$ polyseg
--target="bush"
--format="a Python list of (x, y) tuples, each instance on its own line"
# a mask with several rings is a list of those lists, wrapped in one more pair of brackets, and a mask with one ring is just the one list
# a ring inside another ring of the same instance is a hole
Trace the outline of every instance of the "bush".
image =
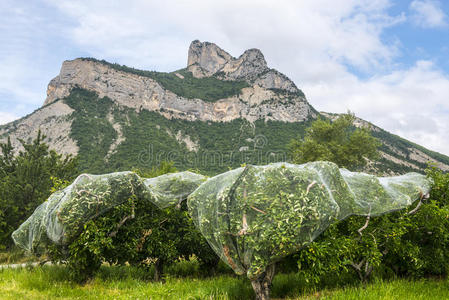
[[(422, 277), (427, 276), (447, 276), (449, 271), (449, 174), (445, 174), (440, 170), (432, 167), (427, 170), (427, 175), (434, 181), (429, 200), (423, 200), (422, 205), (415, 210), (416, 207), (382, 216), (370, 218), (368, 223), (365, 217), (354, 216), (331, 226), (313, 243), (281, 263), (284, 268), (296, 260), (299, 271), (310, 281), (318, 282), (327, 275), (333, 273), (343, 277), (350, 273), (363, 281), (369, 280), (371, 273), (381, 277), (400, 276)], [(367, 224), (366, 228), (361, 230)]]
[[(127, 264), (145, 267), (154, 266), (155, 270), (154, 280), (161, 280), (164, 267), (181, 259), (189, 259), (194, 255), (199, 259), (200, 263), (213, 271), (219, 259), (212, 250), (194, 225), (188, 213), (185, 201), (181, 202), (178, 206), (162, 209), (147, 201), (139, 201), (134, 196), (122, 204), (115, 207), (106, 213), (86, 223), (83, 230), (77, 238), (66, 247), (51, 246), (50, 250), (53, 260), (66, 261), (73, 279), (80, 281), (85, 281), (94, 275), (104, 261), (112, 265), (123, 265)], [(158, 168), (143, 174), (144, 177), (152, 177), (173, 171), (173, 165), (164, 163)]]

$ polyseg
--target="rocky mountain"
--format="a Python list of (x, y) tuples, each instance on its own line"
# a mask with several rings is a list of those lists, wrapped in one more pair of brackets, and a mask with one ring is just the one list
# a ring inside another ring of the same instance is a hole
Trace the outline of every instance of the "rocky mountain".
[[(90, 58), (81, 58), (64, 62), (60, 72), (49, 84), (44, 105), (30, 115), (0, 127), (0, 138), (3, 142), (9, 137), (15, 146), (19, 145), (19, 139), (30, 140), (35, 137), (39, 129), (47, 136), (46, 140), (50, 147), (61, 153), (79, 155), (83, 171), (100, 172), (152, 166), (163, 160), (175, 161), (180, 169), (195, 168), (213, 173), (237, 166), (244, 162), (258, 164), (287, 160), (286, 145), (292, 138), (301, 137), (310, 122), (320, 116), (335, 118), (333, 114), (319, 113), (308, 103), (303, 93), (288, 77), (273, 69), (269, 68), (261, 51), (257, 49), (248, 49), (236, 59), (213, 43), (194, 41), (190, 45), (186, 68), (169, 73), (139, 70)], [(371, 164), (375, 172), (399, 172), (423, 169), (428, 161), (435, 161), (442, 169), (449, 170), (449, 157), (428, 150), (391, 134), (372, 124), (368, 124), (383, 143), (381, 161)], [(367, 125), (364, 120), (358, 122)]]
[(287, 77), (274, 70), (268, 68), (262, 53), (256, 49), (247, 50), (237, 60), (214, 44), (194, 41), (189, 48), (188, 65), (187, 69), (177, 71), (171, 74), (173, 80), (177, 80), (181, 86), (186, 79), (201, 82), (200, 78), (211, 78), (215, 79), (217, 86), (233, 84), (237, 87), (222, 95), (222, 98), (216, 99), (203, 98), (177, 92), (162, 80), (159, 80), (157, 72), (132, 72), (128, 69), (91, 59), (78, 59), (63, 62), (60, 74), (49, 83), (46, 100), (43, 105), (49, 105), (57, 100), (68, 96), (73, 87), (77, 86), (84, 89), (95, 92), (101, 97), (108, 97), (119, 105), (136, 109), (142, 109), (159, 112), (168, 118), (174, 118), (195, 121), (228, 121), (240, 118), (253, 122), (259, 119), (293, 122), (301, 122), (312, 116), (316, 116), (303, 94)]

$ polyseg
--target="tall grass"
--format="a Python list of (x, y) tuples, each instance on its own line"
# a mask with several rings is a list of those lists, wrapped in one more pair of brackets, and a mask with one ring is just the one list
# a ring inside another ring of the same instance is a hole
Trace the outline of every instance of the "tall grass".
[(30, 262), (38, 261), (38, 259), (36, 256), (27, 254), (26, 252), (18, 248), (14, 247), (13, 249), (7, 252), (0, 252), (0, 265), (7, 264), (25, 263)]
[(216, 277), (202, 278), (195, 278), (191, 277), (183, 278), (167, 277), (164, 283), (145, 280), (146, 276), (141, 269), (129, 267), (102, 267), (96, 277), (84, 285), (79, 285), (70, 281), (67, 268), (60, 266), (45, 266), (29, 269), (24, 268), (18, 269), (6, 269), (0, 271), (0, 299), (51, 299), (55, 298), (62, 299), (248, 299), (252, 298), (252, 290), (248, 280), (228, 275), (221, 275)]
[[(0, 299), (227, 299), (253, 299), (254, 295), (249, 280), (242, 276), (239, 277), (225, 271), (214, 277), (207, 277), (199, 271), (195, 274), (197, 267), (196, 263), (183, 262), (167, 270), (166, 278), (164, 283), (151, 281), (152, 271), (134, 267), (102, 266), (95, 278), (83, 285), (76, 284), (69, 280), (68, 269), (63, 266), (48, 266), (32, 268), (8, 269), (0, 270)], [(398, 279), (389, 281), (375, 280), (371, 283), (366, 285), (342, 285), (327, 283), (325, 288), (306, 282), (300, 273), (278, 274), (274, 279), (271, 296), (275, 299), (405, 299), (449, 299), (449, 285), (447, 280), (426, 280), (410, 281), (403, 279)]]

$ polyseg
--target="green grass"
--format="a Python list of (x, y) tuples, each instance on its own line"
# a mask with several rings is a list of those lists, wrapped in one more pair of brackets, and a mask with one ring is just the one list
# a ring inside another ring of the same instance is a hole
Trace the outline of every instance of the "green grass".
[(0, 270), (0, 299), (130, 299), (243, 299), (253, 295), (249, 284), (246, 279), (235, 278), (229, 275), (224, 275), (212, 278), (167, 278), (165, 283), (147, 281), (135, 268), (127, 268), (103, 267), (94, 279), (83, 285), (76, 284), (68, 280), (68, 273), (66, 268), (62, 266), (48, 266), (31, 269)]
[(334, 290), (327, 290), (315, 293), (316, 297), (322, 299), (340, 299), (344, 300), (357, 299), (441, 299), (445, 299), (449, 298), (449, 284), (448, 280), (438, 280), (424, 279), (415, 281), (411, 281), (403, 279), (397, 279), (399, 280), (385, 281), (378, 280), (366, 286), (351, 287)]
[[(253, 299), (253, 294), (249, 281), (243, 277), (237, 277), (230, 274), (224, 274), (214, 277), (178, 277), (175, 273), (179, 270), (172, 270), (172, 274), (168, 274), (164, 283), (150, 281), (151, 271), (130, 267), (102, 267), (94, 279), (83, 285), (76, 284), (68, 280), (69, 276), (67, 268), (61, 266), (47, 266), (30, 269), (8, 269), (0, 271), (0, 299)], [(306, 284), (299, 274), (278, 274), (273, 282), (272, 299), (408, 299), (445, 299), (449, 297), (449, 282), (445, 280), (425, 279), (414, 281), (399, 279), (388, 281), (377, 280), (367, 285), (358, 285), (319, 290), (312, 286)]]

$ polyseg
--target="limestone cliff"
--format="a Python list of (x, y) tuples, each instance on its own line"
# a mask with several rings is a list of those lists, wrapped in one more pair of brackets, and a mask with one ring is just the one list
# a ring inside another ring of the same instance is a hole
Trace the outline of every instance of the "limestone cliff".
[(36, 137), (39, 130), (46, 136), (45, 140), (49, 145), (51, 149), (63, 154), (71, 154), (76, 155), (78, 152), (78, 147), (73, 139), (70, 138), (70, 134), (72, 121), (70, 116), (73, 111), (70, 107), (61, 101), (57, 101), (49, 105), (47, 105), (37, 110), (31, 114), (25, 117), (2, 126), (0, 126), (0, 142), (4, 142), (8, 136), (9, 137), (13, 146), (17, 150), (22, 150), (19, 140), (24, 140), (25, 142), (29, 142)]
[(190, 44), (188, 55), (188, 68), (194, 76), (200, 78), (210, 76), (216, 76), (228, 80), (245, 80), (253, 84), (257, 84), (264, 88), (271, 89), (280, 89), (295, 93), (300, 91), (293, 82), (284, 75), (277, 71), (268, 67), (262, 52), (258, 49), (251, 49), (247, 50), (238, 58), (234, 58), (228, 53), (212, 43), (206, 42), (201, 43), (200, 41), (196, 40)]
[(47, 97), (44, 104), (47, 105), (58, 99), (68, 96), (72, 87), (77, 86), (98, 93), (100, 97), (107, 96), (120, 105), (133, 108), (159, 112), (168, 118), (176, 118), (189, 120), (214, 121), (229, 121), (240, 118), (253, 122), (258, 119), (283, 121), (288, 122), (300, 122), (316, 116), (312, 108), (308, 103), (300, 90), (287, 77), (276, 71), (268, 68), (262, 53), (256, 49), (247, 50), (237, 60), (214, 44), (206, 42), (193, 41), (190, 47), (187, 70), (192, 72), (193, 76), (198, 78), (215, 76), (223, 80), (245, 80), (250, 86), (241, 90), (240, 94), (231, 97), (220, 99), (212, 103), (201, 99), (188, 99), (164, 88), (158, 81), (151, 78), (115, 69), (108, 65), (101, 62), (83, 59), (77, 59), (64, 62), (59, 75), (48, 84)]

